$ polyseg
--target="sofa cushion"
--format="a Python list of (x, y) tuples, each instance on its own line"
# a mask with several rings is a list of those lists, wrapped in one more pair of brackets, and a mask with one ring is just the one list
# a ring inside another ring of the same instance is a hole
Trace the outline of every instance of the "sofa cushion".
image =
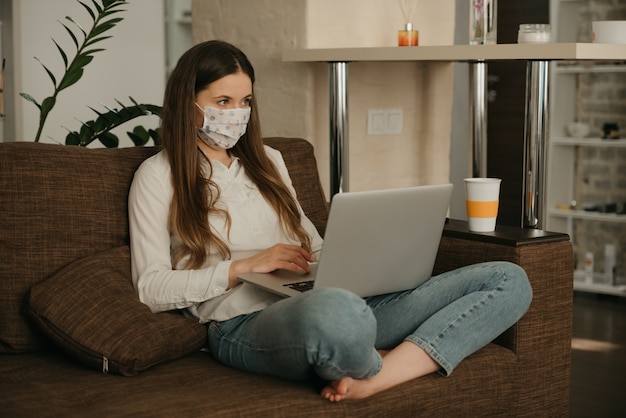
[(175, 359), (200, 349), (206, 342), (206, 327), (177, 313), (152, 313), (148, 307), (140, 302), (133, 287), (130, 272), (130, 252), (128, 246), (123, 246), (76, 261), (31, 289), (27, 310), (45, 334), (64, 350), (81, 362), (96, 369), (126, 375), (133, 375), (159, 363)]
[(128, 244), (127, 196), (134, 171), (143, 160), (159, 150), (154, 148), (89, 149), (62, 145), (22, 142), (0, 143), (0, 272), (0, 353), (11, 353), (33, 351), (45, 348), (46, 341), (23, 313), (23, 305), (29, 289), (63, 267), (81, 258), (120, 246)]
[[(45, 348), (46, 341), (41, 334), (23, 314), (23, 304), (29, 289), (63, 267), (81, 258), (120, 246), (128, 244), (127, 195), (134, 172), (144, 159), (156, 153), (159, 149), (139, 147), (114, 149), (95, 149), (29, 142), (6, 142), (0, 144), (0, 281), (0, 353), (15, 353), (35, 351)], [(324, 229), (328, 212), (324, 195), (319, 181), (313, 148), (306, 140), (294, 138), (270, 138), (267, 143), (282, 153), (304, 210), (322, 234)]]
[[(186, 417), (234, 418), (253, 417), (289, 418), (300, 417), (357, 417), (362, 418), (431, 417), (567, 417), (567, 411), (550, 415), (542, 414), (542, 410), (533, 410), (534, 414), (527, 415), (526, 406), (518, 408), (517, 393), (519, 370), (518, 359), (512, 351), (495, 344), (490, 344), (462, 362), (449, 377), (433, 374), (408, 382), (364, 400), (330, 403), (318, 395), (324, 381), (293, 381), (240, 371), (220, 364), (203, 352), (194, 353), (181, 359), (156, 366), (131, 378), (93, 373), (52, 352), (44, 352), (0, 357), (0, 415), (8, 417), (85, 417), (89, 418)], [(551, 393), (547, 398), (551, 400), (562, 393)]]

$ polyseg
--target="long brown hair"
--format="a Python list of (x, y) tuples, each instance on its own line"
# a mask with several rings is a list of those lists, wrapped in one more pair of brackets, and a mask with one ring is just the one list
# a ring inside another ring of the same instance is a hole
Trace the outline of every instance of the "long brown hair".
[[(242, 72), (249, 76), (253, 85), (255, 81), (254, 70), (244, 53), (237, 48), (223, 41), (207, 41), (194, 46), (181, 57), (169, 78), (165, 91), (161, 127), (163, 145), (170, 163), (173, 191), (168, 221), (170, 232), (179, 239), (181, 244), (173, 255), (174, 266), (185, 257), (189, 257), (186, 268), (198, 268), (203, 265), (211, 248), (215, 248), (224, 260), (231, 257), (229, 246), (212, 231), (209, 221), (209, 214), (216, 213), (224, 217), (230, 230), (230, 218), (227, 212), (216, 207), (216, 203), (220, 198), (220, 189), (211, 179), (211, 173), (205, 174), (202, 169), (203, 155), (197, 146), (197, 128), (194, 124), (195, 102), (197, 94), (215, 81), (227, 75)], [(247, 174), (259, 189), (262, 195), (275, 210), (285, 233), (310, 252), (311, 238), (301, 226), (301, 218), (297, 202), (283, 182), (277, 169), (268, 157), (264, 149), (255, 98), (253, 93), (251, 105), (251, 115), (246, 132), (230, 152), (239, 159)]]

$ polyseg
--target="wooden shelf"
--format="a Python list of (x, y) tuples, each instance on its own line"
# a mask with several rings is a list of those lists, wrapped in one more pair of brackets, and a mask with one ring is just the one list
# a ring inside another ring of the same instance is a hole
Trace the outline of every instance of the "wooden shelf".
[(584, 280), (585, 276), (585, 272), (580, 270), (574, 270), (574, 290), (587, 292), (621, 296), (626, 296), (626, 285), (617, 285), (615, 286), (607, 284), (597, 283), (603, 278), (601, 274), (597, 273), (594, 274), (594, 278), (595, 282), (589, 283)]
[(571, 43), (547, 43), (543, 44), (504, 44), (482, 45), (457, 45), (402, 47), (371, 47), (349, 48), (299, 49), (283, 51), (282, 60), (286, 62), (333, 62), (372, 61), (475, 61), (488, 60), (492, 61), (513, 60), (607, 60), (611, 61), (626, 60), (626, 45), (617, 44)]
[(548, 214), (552, 216), (556, 216), (565, 218), (578, 219), (590, 220), (606, 222), (622, 223), (626, 223), (626, 215), (622, 215), (613, 213), (604, 213), (588, 211), (578, 210), (548, 209)]
[(591, 61), (583, 63), (579, 61), (574, 61), (570, 62), (558, 62), (554, 70), (560, 74), (581, 74), (604, 73), (621, 73), (626, 72), (626, 62), (620, 62), (622, 63), (608, 61), (598, 62)]
[(620, 139), (614, 140), (598, 138), (585, 138), (563, 137), (556, 137), (551, 139), (551, 142), (556, 145), (567, 146), (575, 146), (598, 147), (609, 147), (626, 148), (626, 139)]
[(443, 231), (444, 236), (463, 239), (509, 246), (514, 247), (521, 247), (527, 245), (552, 242), (569, 241), (570, 237), (566, 234), (562, 233), (529, 228), (523, 228), (501, 225), (497, 225), (495, 231), (489, 232), (469, 232), (468, 221), (453, 219), (447, 219)]
[[(586, 35), (579, 32), (579, 24), (590, 24), (592, 18), (581, 9), (588, 0), (550, 0), (550, 18), (553, 40), (562, 46), (561, 55), (550, 63), (550, 113), (549, 122), (547, 184), (545, 193), (548, 197), (546, 213), (550, 229), (570, 234), (578, 256), (583, 249), (600, 253), (603, 241), (618, 243), (626, 221), (626, 215), (583, 210), (584, 205), (576, 205), (577, 210), (568, 209), (568, 205), (576, 195), (579, 170), (579, 159), (592, 150), (605, 153), (621, 153), (626, 147), (626, 139), (601, 139), (602, 131), (597, 127), (591, 127), (590, 137), (580, 138), (568, 136), (566, 126), (575, 119), (584, 120), (584, 115), (578, 113), (581, 99), (577, 87), (582, 75), (585, 82), (596, 83), (596, 78), (587, 76), (600, 74), (602, 79), (621, 79), (626, 72), (626, 61), (623, 56), (624, 44), (613, 45), (575, 42), (583, 36), (587, 39), (591, 36), (590, 26)], [(595, 273), (591, 282), (586, 282), (584, 271), (574, 270), (574, 289), (578, 291), (626, 297), (626, 277), (622, 274), (617, 282), (619, 286), (604, 284), (604, 274)], [(593, 232), (585, 233), (581, 232), (580, 224), (584, 224), (583, 229), (591, 230), (605, 228), (609, 230), (606, 236), (602, 236), (602, 242), (594, 242)], [(618, 210), (624, 202), (618, 198)], [(571, 58), (563, 56), (568, 53), (573, 54)], [(615, 54), (609, 53), (610, 48)]]

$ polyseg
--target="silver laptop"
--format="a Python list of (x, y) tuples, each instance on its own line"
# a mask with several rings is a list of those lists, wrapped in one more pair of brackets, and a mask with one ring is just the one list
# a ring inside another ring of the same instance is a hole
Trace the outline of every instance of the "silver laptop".
[(251, 273), (240, 275), (239, 279), (283, 296), (293, 296), (311, 288), (327, 288), (331, 287), (347, 289), (363, 297), (405, 290), (417, 287), (431, 277), (446, 217), (452, 190), (452, 184), (360, 192), (337, 193), (333, 198), (319, 262), (311, 266), (313, 271), (309, 274), (300, 274), (280, 269), (270, 273)]

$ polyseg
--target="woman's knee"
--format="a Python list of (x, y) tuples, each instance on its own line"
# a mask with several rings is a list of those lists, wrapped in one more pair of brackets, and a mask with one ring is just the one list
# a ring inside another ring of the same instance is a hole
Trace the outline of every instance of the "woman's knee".
[(335, 340), (339, 342), (344, 341), (348, 344), (353, 344), (361, 342), (374, 342), (376, 334), (376, 320), (372, 312), (363, 299), (351, 292), (341, 289), (330, 288), (312, 290), (303, 295), (298, 305), (298, 316), (303, 320), (302, 326), (308, 334), (315, 333), (320, 334), (322, 339), (330, 341)]
[(511, 300), (523, 310), (527, 310), (532, 300), (532, 288), (526, 272), (522, 267), (514, 263), (502, 261), (496, 263), (501, 272), (501, 276), (505, 279), (506, 285), (511, 295)]

